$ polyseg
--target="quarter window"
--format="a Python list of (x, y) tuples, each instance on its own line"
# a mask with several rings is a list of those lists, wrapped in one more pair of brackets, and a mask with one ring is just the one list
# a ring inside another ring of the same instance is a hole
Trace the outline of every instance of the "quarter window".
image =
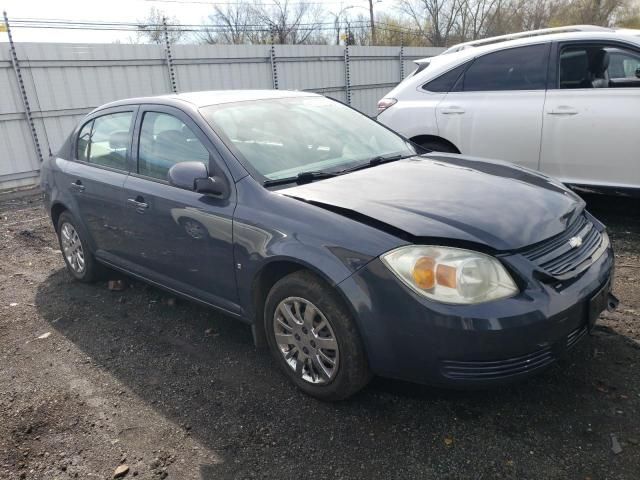
[(138, 172), (143, 175), (167, 181), (167, 172), (174, 164), (189, 161), (198, 161), (208, 166), (209, 160), (209, 153), (190, 128), (175, 116), (169, 114), (154, 112), (146, 112), (143, 118), (140, 136), (138, 155)]
[(468, 63), (465, 63), (445, 73), (424, 85), (422, 88), (427, 91), (434, 92), (440, 92), (447, 93), (455, 89), (454, 88), (458, 79), (467, 67)]
[(133, 117), (132, 112), (120, 112), (99, 117), (84, 125), (78, 137), (76, 152), (78, 160), (121, 170), (127, 170), (127, 152), (129, 143), (131, 122)]
[(462, 84), (459, 88), (464, 91), (499, 91), (522, 90), (542, 90), (546, 88), (547, 68), (547, 61), (549, 48), (548, 44), (542, 44), (503, 50), (478, 57), (466, 71), (461, 79)]

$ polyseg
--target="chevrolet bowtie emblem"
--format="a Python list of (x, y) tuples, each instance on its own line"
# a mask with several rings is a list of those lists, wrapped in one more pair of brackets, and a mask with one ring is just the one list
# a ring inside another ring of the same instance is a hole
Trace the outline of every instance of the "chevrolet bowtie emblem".
[(569, 244), (571, 248), (577, 248), (581, 246), (583, 242), (582, 238), (578, 236), (576, 236), (569, 239)]

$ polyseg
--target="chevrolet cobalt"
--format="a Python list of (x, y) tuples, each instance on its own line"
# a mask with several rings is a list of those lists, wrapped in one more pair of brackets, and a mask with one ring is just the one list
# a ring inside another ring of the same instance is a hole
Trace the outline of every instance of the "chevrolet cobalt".
[(345, 105), (312, 93), (279, 91), (219, 91), (122, 100), (100, 107), (85, 117), (57, 154), (44, 162), (40, 180), (69, 273), (79, 281), (94, 281), (106, 266), (216, 309), (251, 325), (255, 344), (267, 346), (286, 376), (304, 392), (324, 400), (342, 399), (360, 390), (375, 375), (452, 387), (481, 387), (520, 379), (543, 369), (577, 343), (593, 326), (602, 310), (616, 303), (610, 292), (614, 257), (605, 227), (585, 210), (585, 202), (556, 180), (511, 164), (442, 153), (425, 153), (397, 134)]

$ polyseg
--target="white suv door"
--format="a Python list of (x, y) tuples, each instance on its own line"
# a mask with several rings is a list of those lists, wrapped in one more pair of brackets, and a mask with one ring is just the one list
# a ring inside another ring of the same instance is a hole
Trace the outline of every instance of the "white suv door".
[(549, 42), (497, 51), (476, 58), (460, 77), (454, 87), (438, 105), (436, 115), (439, 135), (453, 142), (462, 153), (508, 161), (538, 170), (542, 129), (542, 117), (547, 81), (547, 71), (550, 46)]
[(557, 65), (550, 70), (556, 71), (554, 87), (549, 89), (546, 98), (540, 167), (542, 171), (558, 178), (565, 183), (601, 186), (636, 187), (640, 186), (640, 77), (640, 50), (623, 44), (594, 41), (584, 43), (568, 42), (558, 46)]

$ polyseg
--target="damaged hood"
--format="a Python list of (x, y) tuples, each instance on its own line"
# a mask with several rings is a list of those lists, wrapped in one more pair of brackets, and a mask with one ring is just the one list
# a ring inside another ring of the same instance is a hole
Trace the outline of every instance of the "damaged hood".
[(367, 217), (382, 228), (386, 225), (417, 238), (450, 239), (481, 244), (497, 250), (514, 250), (533, 244), (563, 232), (567, 226), (584, 208), (584, 201), (556, 181), (526, 169), (502, 162), (443, 154), (430, 154), (389, 163), (324, 180), (280, 190), (279, 193), (343, 213), (365, 221)]

